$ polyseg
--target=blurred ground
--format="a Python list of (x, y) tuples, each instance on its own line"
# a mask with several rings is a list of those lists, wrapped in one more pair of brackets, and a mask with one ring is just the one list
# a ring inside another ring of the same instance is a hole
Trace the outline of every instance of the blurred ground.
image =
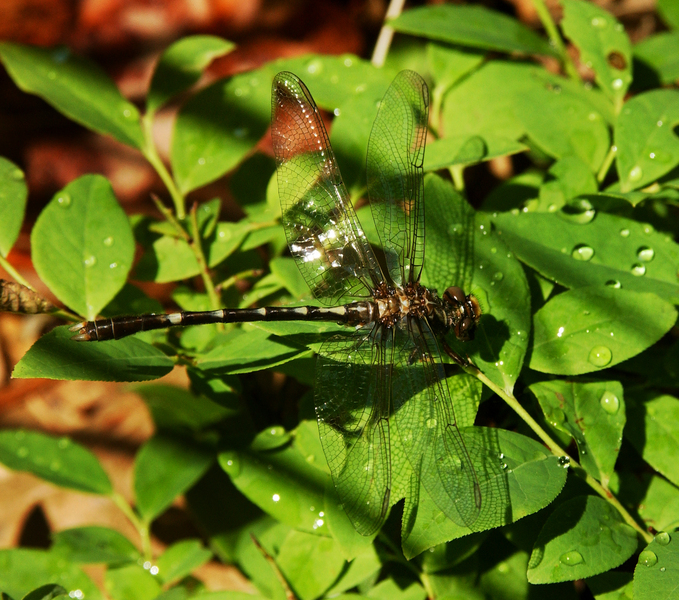
[[(145, 95), (156, 58), (169, 43), (183, 36), (199, 33), (216, 34), (237, 43), (238, 49), (213, 64), (207, 72), (211, 80), (251, 69), (276, 58), (314, 52), (333, 54), (351, 52), (369, 59), (387, 4), (385, 0), (351, 0), (346, 2), (315, 0), (1, 0), (0, 5), (0, 39), (47, 46), (65, 44), (77, 53), (87, 55), (103, 67), (132, 102), (141, 102)], [(14, 267), (41, 292), (50, 295), (34, 274), (30, 259), (30, 229), (41, 209), (60, 188), (84, 173), (101, 173), (110, 179), (120, 201), (129, 212), (153, 212), (150, 195), (163, 189), (154, 172), (136, 152), (108, 138), (93, 135), (61, 116), (39, 99), (20, 92), (4, 72), (0, 72), (0, 154), (17, 163), (25, 172), (30, 191), (28, 213), (21, 236), (9, 258)], [(102, 461), (117, 490), (130, 499), (132, 461), (137, 448), (153, 433), (153, 425), (142, 401), (123, 384), (10, 379), (11, 370), (32, 343), (56, 321), (40, 316), (29, 317), (1, 314), (0, 319), (0, 427), (28, 427), (60, 435), (67, 434), (91, 448)], [(118, 528), (134, 540), (136, 533), (113, 504), (101, 498), (62, 491), (29, 475), (10, 472), (0, 465), (0, 546), (48, 547), (50, 531), (94, 523)], [(623, 21), (634, 43), (658, 29), (653, 0), (597, 1)], [(210, 589), (248, 589), (246, 581), (233, 569), (213, 562), (197, 573)], [(180, 503), (164, 517), (172, 522), (158, 528), (153, 541), (157, 552), (173, 540), (162, 534), (163, 529), (195, 534)], [(529, 0), (489, 0), (485, 5), (515, 15), (535, 29), (540, 24)], [(154, 135), (166, 157), (175, 107), (160, 114)], [(144, 290), (167, 304), (171, 287), (150, 285)], [(210, 186), (211, 197), (230, 198), (226, 179)], [(185, 372), (178, 368), (163, 380), (174, 385), (187, 386)], [(509, 177), (513, 167), (500, 163), (489, 167), (496, 177)], [(555, 13), (559, 10), (553, 1), (547, 3)], [(90, 574), (99, 579), (102, 573), (94, 569)], [(0, 279), (8, 277), (0, 267)]]

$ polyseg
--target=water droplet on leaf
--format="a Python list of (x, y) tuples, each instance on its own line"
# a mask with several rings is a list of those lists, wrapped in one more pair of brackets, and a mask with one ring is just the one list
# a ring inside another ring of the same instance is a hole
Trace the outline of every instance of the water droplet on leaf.
[(657, 543), (664, 546), (668, 544), (671, 540), (670, 535), (666, 532), (659, 532), (654, 538)]
[(611, 391), (605, 391), (600, 400), (600, 403), (604, 411), (612, 415), (616, 414), (618, 412), (620, 403), (618, 398)]
[(658, 558), (656, 554), (652, 551), (648, 550), (643, 550), (639, 556), (638, 563), (647, 567), (651, 567), (658, 563)]
[(572, 250), (571, 255), (574, 259), (581, 261), (589, 261), (594, 255), (594, 251), (591, 247), (584, 244), (580, 244)]
[(57, 198), (57, 205), (63, 208), (67, 208), (71, 206), (72, 200), (69, 194), (65, 193), (61, 193)]
[(584, 559), (582, 555), (576, 550), (572, 550), (561, 555), (560, 558), (560, 562), (565, 565), (572, 566), (582, 563)]
[(632, 266), (631, 271), (632, 274), (639, 277), (644, 275), (646, 271), (646, 267), (641, 264), (637, 263)]
[(608, 347), (601, 345), (593, 347), (590, 352), (588, 358), (589, 362), (594, 365), (598, 367), (603, 367), (607, 365), (611, 362), (612, 358), (612, 352)]

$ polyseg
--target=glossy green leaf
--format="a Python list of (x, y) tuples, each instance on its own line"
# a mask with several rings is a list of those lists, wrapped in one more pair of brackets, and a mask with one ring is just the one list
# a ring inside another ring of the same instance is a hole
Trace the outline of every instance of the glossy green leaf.
[(397, 31), (461, 46), (504, 52), (520, 52), (532, 54), (556, 55), (547, 42), (517, 20), (497, 12), (489, 10), (482, 6), (444, 5), (437, 5), (408, 10), (388, 23)]
[(536, 395), (547, 420), (556, 428), (572, 436), (578, 445), (579, 461), (589, 474), (599, 481), (607, 488), (609, 480), (612, 475), (622, 440), (622, 432), (625, 425), (626, 417), (622, 385), (616, 381), (606, 381), (586, 383), (558, 380), (553, 380), (534, 384), (528, 388)]
[(67, 562), (59, 554), (42, 550), (20, 548), (16, 549), (0, 549), (0, 589), (6, 594), (14, 598), (21, 598), (38, 587), (47, 584), (52, 584), (56, 581), (69, 590), (80, 589), (86, 599), (102, 600), (102, 596), (95, 583), (75, 565)]
[(621, 112), (615, 130), (615, 144), (617, 148), (616, 166), (620, 182), (620, 191), (625, 192), (643, 187), (653, 182), (670, 171), (679, 164), (679, 140), (673, 129), (679, 120), (679, 91), (668, 89), (650, 91), (636, 96), (626, 103)]
[(25, 595), (22, 600), (47, 600), (68, 594), (67, 589), (55, 584), (48, 584), (36, 589)]
[(313, 600), (321, 596), (328, 589), (341, 573), (345, 565), (345, 561), (339, 546), (333, 539), (293, 530), (288, 535), (282, 545), (276, 558), (276, 563), (287, 581), (295, 592), (295, 596), (301, 600)]
[(653, 294), (636, 292), (608, 287), (593, 286), (567, 291), (551, 299), (534, 315), (534, 336), (530, 367), (535, 370), (551, 374), (573, 375), (587, 373), (610, 367), (638, 354), (658, 341), (676, 323), (677, 313), (673, 306)]
[(37, 272), (53, 293), (66, 305), (91, 321), (108, 304), (124, 285), (134, 257), (134, 242), (130, 226), (124, 211), (118, 203), (108, 180), (98, 175), (86, 175), (72, 182), (55, 195), (39, 216), (31, 234), (32, 257)]
[(228, 53), (235, 47), (233, 43), (215, 36), (205, 35), (197, 35), (181, 39), (170, 46), (163, 52), (157, 65), (152, 79), (147, 101), (148, 110), (154, 112), (176, 94), (188, 89), (197, 82), (205, 68), (216, 58)]
[(580, 51), (580, 60), (595, 71), (597, 83), (608, 97), (617, 104), (621, 103), (632, 80), (631, 63), (631, 44), (623, 26), (607, 11), (592, 3), (581, 0), (563, 0), (564, 15), (561, 26), (565, 34)]
[(0, 58), (11, 77), (21, 90), (40, 96), (65, 115), (88, 128), (103, 134), (110, 135), (122, 143), (138, 148), (143, 146), (143, 137), (141, 129), (139, 112), (133, 104), (124, 99), (115, 85), (99, 67), (86, 58), (75, 56), (66, 48), (49, 49), (3, 42), (0, 46)]
[(164, 511), (176, 497), (182, 494), (200, 478), (214, 461), (214, 455), (212, 451), (180, 437), (157, 434), (142, 446), (135, 459), (134, 484), (137, 508), (145, 522), (150, 522)]
[(628, 410), (629, 416), (626, 436), (646, 462), (676, 485), (679, 485), (679, 431), (676, 426), (679, 421), (679, 403), (675, 397), (667, 395), (657, 395), (637, 399), (629, 404)]
[(679, 303), (679, 283), (677, 279), (677, 266), (679, 262), (679, 245), (666, 236), (656, 232), (648, 224), (594, 210), (590, 205), (589, 209), (561, 211), (547, 214), (517, 212), (494, 215), (493, 219), (504, 241), (519, 258), (544, 276), (566, 287), (581, 287), (590, 285), (607, 286), (640, 292), (651, 292), (673, 303)]
[(483, 61), (485, 53), (437, 43), (428, 43), (427, 48), (427, 61), (436, 85), (432, 91), (432, 96), (445, 92), (464, 76), (479, 66)]
[[(668, 481), (663, 477), (656, 475), (652, 475), (647, 489), (638, 509), (640, 515), (648, 526), (653, 528), (657, 531), (670, 531), (679, 527), (679, 488)], [(629, 428), (635, 431), (636, 428)], [(636, 430), (632, 435), (636, 435)]]
[(663, 20), (670, 28), (679, 29), (679, 6), (677, 6), (676, 0), (658, 0), (657, 5), (657, 10)]
[(657, 534), (652, 542), (640, 553), (634, 573), (634, 600), (669, 600), (674, 597), (679, 586), (679, 542), (677, 533), (662, 532)]
[[(549, 505), (561, 491), (566, 480), (567, 471), (555, 456), (537, 442), (519, 434), (497, 428), (491, 432), (497, 436), (497, 448), (487, 449), (503, 468), (502, 472), (506, 479), (506, 496), (497, 494), (482, 498), (482, 512), (484, 503), (499, 517), (484, 530), (514, 522)], [(417, 486), (406, 500), (402, 538), (403, 551), (407, 558), (411, 558), (434, 546), (470, 534), (470, 529), (458, 525), (446, 517), (422, 487)]]
[[(593, 173), (586, 163), (576, 156), (567, 156), (551, 165), (546, 177), (539, 190), (539, 203), (534, 209), (541, 212), (553, 212), (563, 207), (570, 200), (584, 194), (596, 194), (598, 190), (597, 183)], [(525, 208), (532, 209), (531, 204), (526, 204)]]
[(433, 171), (455, 165), (468, 165), (491, 160), (500, 156), (506, 156), (526, 151), (528, 147), (523, 144), (507, 139), (486, 135), (482, 138), (476, 135), (469, 138), (455, 136), (443, 138), (429, 143), (426, 148), (424, 167), (425, 172)]
[(578, 496), (561, 504), (550, 516), (538, 536), (528, 566), (528, 581), (533, 584), (550, 583), (580, 579), (602, 573), (618, 566), (635, 553), (637, 545), (636, 531), (624, 522), (618, 512), (611, 504), (596, 496)]
[(107, 569), (105, 576), (105, 586), (109, 597), (119, 600), (154, 600), (161, 592), (161, 586), (157, 579), (147, 570), (139, 565), (128, 565), (120, 567)]
[(159, 378), (170, 372), (174, 366), (174, 362), (160, 350), (134, 337), (125, 338), (121, 340), (102, 342), (74, 342), (70, 337), (74, 334), (66, 327), (58, 327), (40, 338), (36, 342), (22, 358), (13, 371), (13, 378), (39, 378), (88, 381), (145, 381)]
[(633, 47), (635, 61), (653, 73), (659, 84), (666, 85), (671, 85), (679, 79), (679, 31), (657, 33), (642, 40)]
[(263, 510), (278, 520), (302, 531), (323, 534), (327, 533), (326, 512), (336, 510), (334, 506), (326, 506), (324, 502), (325, 485), (329, 480), (329, 475), (314, 465), (314, 461), (309, 461), (307, 453), (302, 450), (296, 441), (272, 450), (256, 451), (250, 448), (225, 451), (219, 454), (219, 463), (229, 476), (236, 487), (248, 498)]
[(212, 552), (204, 547), (199, 540), (183, 540), (172, 545), (154, 562), (158, 569), (158, 579), (165, 585), (176, 582), (192, 573), (196, 569), (212, 558)]
[(98, 494), (110, 494), (112, 490), (111, 482), (95, 455), (85, 448), (66, 437), (56, 438), (42, 433), (20, 429), (0, 431), (0, 462), (14, 470), (29, 472), (56, 485), (80, 491)]
[(242, 329), (234, 329), (221, 337), (213, 349), (200, 357), (196, 361), (196, 365), (203, 370), (217, 371), (223, 374), (229, 373), (234, 374), (256, 371), (272, 367), (292, 360), (309, 351), (278, 336), (271, 336), (268, 332), (258, 329), (246, 331)]
[(138, 561), (141, 555), (139, 551), (130, 540), (116, 530), (98, 526), (90, 526), (68, 529), (53, 533), (52, 537), (53, 543), (52, 550), (64, 556), (70, 561), (77, 563), (88, 564), (104, 563), (109, 564), (118, 564)]
[(0, 224), (0, 256), (7, 257), (19, 234), (25, 213), (28, 191), (24, 174), (15, 164), (0, 156)]

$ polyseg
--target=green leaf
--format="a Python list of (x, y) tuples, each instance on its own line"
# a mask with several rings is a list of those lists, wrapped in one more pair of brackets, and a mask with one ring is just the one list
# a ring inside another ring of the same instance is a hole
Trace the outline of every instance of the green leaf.
[(679, 164), (679, 140), (673, 130), (679, 118), (679, 91), (667, 89), (665, 90), (654, 90), (635, 96), (626, 103), (619, 116), (615, 131), (615, 144), (617, 148), (616, 165), (622, 193), (643, 187), (653, 182), (670, 171)]
[[(549, 505), (564, 487), (567, 472), (558, 459), (539, 443), (522, 435), (501, 429), (494, 429), (491, 434), (497, 436), (497, 448), (487, 449), (501, 465), (506, 465), (502, 472), (506, 479), (507, 492), (505, 498), (498, 495), (482, 498), (482, 503), (495, 513), (501, 513), (500, 518), (482, 529), (488, 529), (514, 522)], [(470, 534), (470, 529), (458, 525), (446, 517), (423, 488), (418, 486), (414, 495), (408, 495), (404, 512), (402, 542), (404, 554), (409, 559), (434, 546)]]
[(547, 420), (556, 428), (572, 436), (578, 446), (580, 462), (587, 472), (607, 487), (619, 452), (626, 419), (622, 385), (616, 381), (608, 381), (585, 383), (553, 380), (534, 384), (528, 388), (536, 395)]
[(586, 580), (587, 585), (594, 596), (597, 600), (631, 600), (633, 597), (633, 579), (631, 573), (616, 571), (610, 571), (593, 577)]
[(677, 6), (676, 0), (658, 0), (657, 5), (657, 10), (665, 23), (671, 28), (678, 29), (679, 27), (679, 6)]
[[(378, 600), (425, 600), (427, 596), (426, 592), (419, 582), (410, 584), (406, 581), (401, 584), (394, 578), (386, 578), (370, 589), (368, 597)], [(346, 597), (341, 600), (349, 600)]]
[(56, 597), (68, 594), (67, 589), (55, 584), (48, 584), (36, 589), (24, 596), (22, 600), (50, 600)]
[(212, 552), (204, 547), (199, 540), (183, 540), (172, 545), (155, 561), (158, 568), (158, 577), (164, 585), (170, 584), (178, 581), (189, 574), (209, 560), (212, 556)]
[(618, 511), (609, 503), (597, 496), (579, 496), (561, 504), (550, 516), (538, 536), (528, 566), (528, 581), (533, 584), (550, 583), (575, 580), (599, 574), (618, 566), (635, 553), (637, 545), (636, 531), (624, 522)]
[(52, 533), (52, 550), (66, 557), (70, 561), (77, 563), (88, 564), (104, 563), (110, 565), (137, 561), (141, 557), (140, 553), (130, 540), (116, 530), (98, 526), (90, 526), (67, 529)]
[(569, 208), (555, 213), (527, 213), (518, 211), (495, 215), (493, 219), (503, 240), (520, 259), (542, 275), (566, 287), (581, 287), (591, 285), (618, 287), (639, 292), (652, 292), (673, 303), (679, 303), (679, 285), (676, 274), (679, 261), (679, 246), (670, 238), (654, 231), (650, 225), (594, 210), (589, 204), (590, 209), (581, 211)]
[(594, 4), (580, 0), (563, 0), (564, 15), (561, 26), (565, 34), (580, 51), (580, 61), (594, 70), (597, 83), (608, 97), (617, 105), (621, 103), (632, 80), (631, 65), (631, 44), (623, 26), (608, 12)]
[(503, 52), (522, 52), (528, 54), (540, 54), (556, 56), (555, 52), (546, 41), (515, 19), (481, 6), (438, 5), (409, 10), (388, 23), (397, 31), (457, 45)]
[(122, 567), (106, 569), (105, 578), (105, 586), (109, 596), (118, 600), (154, 600), (162, 591), (159, 581), (150, 573), (139, 565), (127, 565)]
[(339, 546), (333, 539), (293, 530), (288, 535), (280, 548), (276, 562), (286, 580), (295, 592), (295, 596), (303, 600), (313, 600), (321, 596), (339, 576), (345, 565), (345, 561)]
[(258, 329), (247, 331), (240, 329), (234, 329), (221, 336), (213, 349), (196, 359), (196, 366), (204, 370), (217, 371), (222, 374), (231, 373), (231, 374), (246, 373), (265, 369), (282, 364), (299, 357), (309, 351), (281, 337), (271, 335), (266, 331)]
[(182, 494), (196, 482), (206, 471), (214, 460), (213, 452), (190, 441), (176, 436), (171, 437), (163, 434), (157, 434), (142, 446), (135, 459), (134, 484), (137, 508), (145, 522), (150, 522), (168, 508), (175, 498)]
[(331, 588), (326, 591), (325, 596), (332, 597), (346, 591), (359, 585), (373, 575), (376, 575), (381, 568), (382, 564), (373, 544), (364, 547), (364, 550), (351, 561)]
[(19, 234), (24, 217), (28, 192), (24, 174), (15, 164), (0, 156), (0, 224), (0, 256), (7, 257)]
[(134, 257), (134, 241), (129, 223), (123, 210), (118, 203), (108, 180), (98, 175), (86, 175), (72, 182), (55, 195), (39, 216), (31, 234), (32, 257), (36, 270), (41, 278), (62, 302), (89, 320), (93, 320), (103, 307), (109, 303), (124, 285)]
[(229, 476), (236, 487), (249, 499), (263, 510), (278, 520), (297, 529), (311, 533), (325, 534), (327, 530), (326, 521), (328, 512), (337, 511), (336, 504), (328, 505), (324, 502), (325, 487), (330, 478), (328, 474), (315, 466), (294, 438), (292, 443), (271, 450), (257, 451), (251, 448), (245, 448), (241, 450), (229, 450), (219, 454), (219, 463)]
[(567, 156), (553, 164), (548, 171), (547, 175), (539, 190), (539, 203), (535, 210), (542, 212), (552, 212), (563, 207), (570, 200), (584, 194), (596, 194), (598, 190), (597, 182), (592, 172), (586, 163), (576, 156)]
[(228, 53), (235, 48), (235, 44), (219, 37), (207, 35), (196, 35), (181, 39), (170, 46), (163, 52), (157, 65), (152, 79), (147, 101), (147, 107), (150, 112), (154, 112), (171, 98), (194, 85), (200, 77), (204, 69), (216, 58)]
[(95, 455), (84, 447), (73, 442), (67, 437), (57, 438), (37, 432), (20, 429), (0, 431), (0, 461), (8, 467), (14, 470), (29, 472), (56, 485), (84, 492), (107, 495), (112, 493), (111, 482)]
[(38, 95), (65, 115), (88, 128), (103, 134), (110, 135), (122, 143), (138, 148), (144, 144), (140, 123), (139, 112), (133, 104), (124, 99), (115, 85), (99, 67), (87, 59), (73, 55), (67, 48), (48, 49), (3, 42), (0, 46), (0, 57), (10, 75), (19, 88), (26, 92)]
[(670, 533), (661, 532), (655, 536), (654, 540), (641, 552), (634, 573), (634, 600), (668, 600), (674, 597), (679, 584), (679, 545), (676, 532)]
[(567, 291), (551, 299), (534, 315), (534, 329), (533, 350), (529, 365), (532, 369), (546, 373), (569, 375), (583, 374), (613, 366), (638, 354), (658, 341), (675, 323), (677, 316), (676, 309), (653, 294), (632, 292), (627, 290), (593, 286)]
[(160, 350), (134, 337), (125, 338), (117, 341), (97, 342), (74, 342), (70, 337), (74, 334), (65, 327), (58, 327), (40, 338), (36, 342), (22, 358), (13, 371), (13, 378), (39, 378), (90, 381), (145, 381), (159, 378), (170, 372), (174, 366), (174, 362)]
[(102, 600), (102, 595), (93, 581), (76, 566), (65, 561), (59, 554), (42, 550), (19, 548), (21, 549), (0, 549), (0, 588), (5, 594), (15, 598), (21, 598), (38, 587), (58, 581), (69, 590), (79, 589), (88, 600)]
[(639, 63), (653, 72), (659, 85), (671, 85), (679, 79), (679, 30), (670, 32), (663, 32), (652, 35), (644, 39), (633, 47), (635, 63)]
[[(679, 527), (679, 488), (669, 482), (661, 476), (653, 475), (643, 498), (639, 504), (638, 513), (648, 525), (658, 531), (669, 531)], [(636, 435), (636, 431), (632, 435)]]
[(679, 432), (676, 427), (679, 417), (679, 404), (675, 397), (667, 395), (657, 395), (636, 399), (628, 405), (629, 418), (626, 432), (626, 436), (645, 461), (675, 484), (679, 486)]
[(424, 165), (424, 171), (429, 172), (455, 165), (469, 165), (490, 160), (502, 156), (506, 156), (526, 151), (528, 150), (528, 146), (512, 140), (495, 137), (486, 134), (483, 138), (476, 136), (469, 137), (457, 136), (442, 138), (427, 144)]
[(427, 62), (436, 84), (432, 95), (445, 92), (464, 76), (474, 70), (483, 62), (484, 52), (466, 50), (443, 44), (429, 43), (427, 47)]

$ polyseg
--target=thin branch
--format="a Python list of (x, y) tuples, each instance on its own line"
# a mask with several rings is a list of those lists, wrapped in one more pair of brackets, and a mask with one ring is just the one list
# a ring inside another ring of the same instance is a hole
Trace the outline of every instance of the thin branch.
[(385, 22), (397, 17), (401, 14), (405, 0), (391, 0), (385, 16), (384, 22), (379, 34), (374, 50), (371, 61), (374, 66), (379, 67), (383, 66), (393, 38), (394, 32), (393, 28)]

